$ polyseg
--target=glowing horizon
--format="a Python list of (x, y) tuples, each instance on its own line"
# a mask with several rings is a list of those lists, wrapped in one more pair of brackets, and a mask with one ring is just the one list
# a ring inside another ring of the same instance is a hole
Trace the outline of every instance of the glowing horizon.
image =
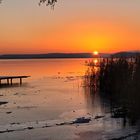
[(19, 2), (18, 0), (14, 0), (13, 2), (9, 1), (4, 1), (0, 6), (1, 9), (0, 16), (2, 20), (0, 24), (0, 28), (1, 32), (0, 37), (0, 54), (11, 54), (24, 53), (28, 54), (39, 53), (80, 53), (87, 52), (91, 53), (95, 50), (105, 53), (111, 53), (123, 51), (140, 51), (140, 38), (139, 40), (140, 32), (140, 20), (139, 16), (140, 12), (140, 1), (136, 0), (132, 2), (131, 0), (117, 1), (105, 0), (107, 1), (101, 0), (100, 1), (92, 0), (94, 1), (88, 0), (86, 2), (83, 0), (77, 1), (73, 0), (69, 0), (59, 1), (54, 10), (50, 10), (50, 8), (43, 6), (38, 7), (37, 2), (39, 1), (33, 1), (23, 0)]

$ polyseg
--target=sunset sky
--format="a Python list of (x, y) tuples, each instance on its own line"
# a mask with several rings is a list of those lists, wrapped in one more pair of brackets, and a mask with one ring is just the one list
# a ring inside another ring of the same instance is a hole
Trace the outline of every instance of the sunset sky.
[(42, 53), (65, 52), (92, 52), (96, 50), (100, 52), (111, 52), (135, 50), (140, 50), (140, 0), (58, 0), (54, 10), (51, 10), (51, 8), (44, 5), (38, 6), (39, 0), (4, 0), (0, 6), (0, 54), (13, 53)]

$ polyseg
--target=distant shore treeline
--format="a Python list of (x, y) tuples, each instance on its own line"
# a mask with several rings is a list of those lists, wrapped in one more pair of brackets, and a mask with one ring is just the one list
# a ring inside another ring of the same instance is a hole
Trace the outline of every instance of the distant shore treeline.
[[(0, 59), (48, 59), (55, 58), (53, 59), (58, 58), (92, 58), (93, 56), (93, 54), (91, 53), (50, 53), (46, 54), (10, 54), (0, 55)], [(101, 54), (102, 56), (105, 54)]]
[[(48, 53), (46, 54), (6, 54), (0, 55), (0, 59), (50, 59), (65, 58), (92, 58), (94, 57), (93, 53)], [(140, 55), (140, 52), (119, 52), (117, 53), (112, 54), (104, 53), (100, 53), (99, 56), (102, 57), (112, 57), (110, 56), (115, 57), (132, 57), (136, 55), (136, 54), (139, 55)]]

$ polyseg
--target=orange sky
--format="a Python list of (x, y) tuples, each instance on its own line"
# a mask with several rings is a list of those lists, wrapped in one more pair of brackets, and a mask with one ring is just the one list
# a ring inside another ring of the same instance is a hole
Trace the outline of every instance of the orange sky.
[(115, 52), (119, 51), (140, 50), (140, 15), (140, 0), (119, 0), (115, 1), (109, 0), (71, 0), (59, 0), (58, 4), (56, 5), (55, 10), (51, 10), (50, 8), (43, 5), (40, 8), (37, 4), (39, 0), (31, 0), (33, 1), (25, 0), (15, 0), (11, 1), (4, 1), (0, 6), (0, 16), (1, 20), (0, 25), (0, 54), (11, 53), (40, 53), (63, 52), (91, 52), (97, 50), (100, 52)]

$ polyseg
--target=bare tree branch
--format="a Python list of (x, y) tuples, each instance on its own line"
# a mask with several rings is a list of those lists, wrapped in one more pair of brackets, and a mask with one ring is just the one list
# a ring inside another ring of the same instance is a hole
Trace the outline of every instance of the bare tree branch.
[(50, 6), (56, 5), (54, 4), (58, 1), (56, 0), (40, 0), (39, 4), (44, 3), (46, 3), (46, 5), (52, 5)]
[(49, 6), (50, 5), (52, 9), (54, 8), (55, 4), (57, 1), (58, 0), (40, 0), (39, 5), (43, 4), (44, 3), (47, 5), (45, 6)]
[[(56, 0), (39, 0), (39, 5), (44, 4), (46, 4), (46, 6), (50, 6), (49, 5), (53, 7), (54, 7), (56, 2), (58, 1)], [(0, 0), (0, 4), (2, 1), (3, 0)]]

